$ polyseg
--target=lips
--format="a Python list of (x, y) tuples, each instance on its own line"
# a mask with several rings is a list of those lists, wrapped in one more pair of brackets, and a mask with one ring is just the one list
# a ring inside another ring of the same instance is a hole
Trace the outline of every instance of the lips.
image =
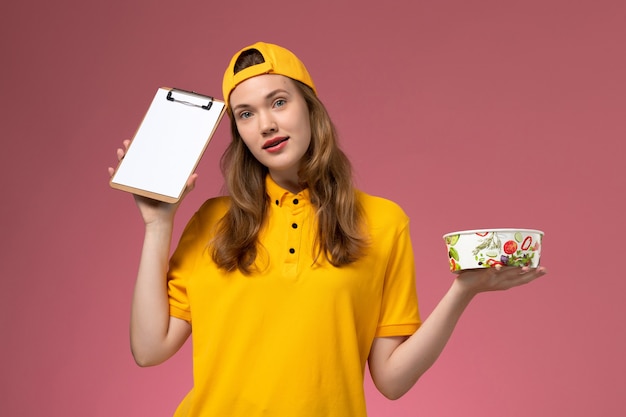
[(289, 139), (289, 137), (278, 137), (269, 140), (264, 143), (262, 149), (269, 149), (275, 147)]

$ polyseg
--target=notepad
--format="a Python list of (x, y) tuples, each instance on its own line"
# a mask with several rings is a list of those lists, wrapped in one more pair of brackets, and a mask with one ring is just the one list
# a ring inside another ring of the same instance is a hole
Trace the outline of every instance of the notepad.
[(184, 90), (163, 87), (158, 90), (125, 155), (118, 165), (110, 181), (111, 187), (169, 203), (175, 203), (181, 198), (188, 179), (197, 166), (225, 111), (225, 103), (212, 97)]

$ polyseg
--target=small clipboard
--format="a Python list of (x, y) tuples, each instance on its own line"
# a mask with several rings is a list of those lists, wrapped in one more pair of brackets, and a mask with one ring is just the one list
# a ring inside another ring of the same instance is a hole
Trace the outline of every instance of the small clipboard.
[(110, 180), (110, 187), (169, 203), (176, 203), (181, 197), (189, 177), (194, 171), (225, 112), (225, 103), (208, 96), (184, 90), (163, 87), (158, 89), (154, 98), (127, 151)]

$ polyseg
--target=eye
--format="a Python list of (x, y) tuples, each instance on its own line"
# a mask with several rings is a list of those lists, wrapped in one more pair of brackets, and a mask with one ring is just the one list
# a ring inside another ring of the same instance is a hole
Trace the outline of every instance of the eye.
[(285, 99), (277, 99), (274, 103), (274, 107), (281, 107), (285, 105), (287, 103)]
[(239, 118), (242, 119), (246, 119), (252, 116), (251, 112), (247, 111), (242, 111), (244, 112), (239, 113)]

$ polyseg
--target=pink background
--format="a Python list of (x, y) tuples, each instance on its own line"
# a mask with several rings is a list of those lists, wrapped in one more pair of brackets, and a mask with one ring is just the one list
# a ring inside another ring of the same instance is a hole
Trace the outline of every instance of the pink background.
[[(626, 416), (626, 351), (624, 249), (626, 106), (626, 2), (605, 0), (351, 1), (338, 0), (241, 2), (40, 0), (2, 3), (1, 36), (1, 203), (0, 416), (169, 416), (192, 383), (189, 346), (161, 367), (142, 369), (134, 366), (127, 343), (129, 305), (142, 237), (142, 224), (129, 194), (109, 189), (107, 171), (121, 140), (131, 137), (158, 86), (171, 86), (221, 96), (221, 74), (234, 51), (257, 40), (279, 43), (294, 50), (307, 64), (341, 134), (344, 149), (353, 160), (360, 188), (399, 202), (410, 216), (419, 272), (418, 285), (422, 315), (426, 318), (452, 281), (441, 236), (449, 231), (487, 227), (525, 227), (545, 230), (543, 263), (551, 273), (529, 286), (503, 293), (481, 295), (470, 307), (438, 363), (402, 399), (390, 403), (367, 384), (370, 416)], [(180, 209), (176, 235), (201, 201), (220, 192), (222, 181), (216, 164), (228, 140), (227, 123), (222, 123), (199, 168), (199, 186)]]

